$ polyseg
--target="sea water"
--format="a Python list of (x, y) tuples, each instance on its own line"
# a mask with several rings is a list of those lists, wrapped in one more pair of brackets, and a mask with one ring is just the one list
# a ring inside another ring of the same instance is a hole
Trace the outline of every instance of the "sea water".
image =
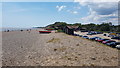
[(15, 31), (22, 30), (32, 29), (34, 28), (0, 28), (0, 31), (7, 31), (7, 30), (11, 31)]

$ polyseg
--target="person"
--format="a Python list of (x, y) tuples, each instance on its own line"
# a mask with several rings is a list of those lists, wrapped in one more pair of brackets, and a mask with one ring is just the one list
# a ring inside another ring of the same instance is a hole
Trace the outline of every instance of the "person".
[(21, 31), (23, 31), (22, 29)]
[(9, 30), (6, 31), (9, 32)]
[(29, 34), (31, 31), (31, 29), (29, 29)]

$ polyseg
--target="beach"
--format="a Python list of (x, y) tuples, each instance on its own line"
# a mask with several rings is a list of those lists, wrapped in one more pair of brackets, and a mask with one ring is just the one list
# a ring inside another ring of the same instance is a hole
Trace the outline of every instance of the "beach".
[(2, 32), (2, 55), (3, 53), (2, 62), (2, 66), (118, 66), (118, 50), (114, 48), (109, 47), (97, 42), (89, 40), (83, 38), (70, 35), (68, 35), (64, 33), (55, 33), (55, 32), (48, 34), (39, 34), (38, 30), (32, 30), (31, 32), (27, 31), (16, 31), (6, 32)]

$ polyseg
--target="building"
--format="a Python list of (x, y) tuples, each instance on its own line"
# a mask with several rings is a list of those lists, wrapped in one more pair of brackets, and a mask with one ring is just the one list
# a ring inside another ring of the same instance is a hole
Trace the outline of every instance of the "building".
[(63, 29), (63, 30), (66, 34), (73, 35), (74, 33), (74, 31), (76, 31), (80, 29), (80, 27), (78, 26), (65, 26)]
[(88, 32), (88, 30), (84, 27), (83, 27), (79, 29), (81, 30), (79, 31), (84, 32)]

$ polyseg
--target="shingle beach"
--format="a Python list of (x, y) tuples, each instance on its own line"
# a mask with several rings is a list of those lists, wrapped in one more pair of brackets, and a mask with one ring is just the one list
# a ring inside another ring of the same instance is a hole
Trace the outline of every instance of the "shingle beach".
[(3, 51), (2, 64), (4, 66), (117, 66), (118, 64), (118, 50), (113, 48), (111, 48), (100, 43), (93, 41), (88, 40), (83, 38), (70, 35), (69, 35), (62, 33), (53, 33), (55, 32), (48, 34), (39, 34), (39, 32), (35, 30), (33, 30), (29, 33), (28, 31), (16, 31), (6, 32), (2, 32), (2, 53)]

